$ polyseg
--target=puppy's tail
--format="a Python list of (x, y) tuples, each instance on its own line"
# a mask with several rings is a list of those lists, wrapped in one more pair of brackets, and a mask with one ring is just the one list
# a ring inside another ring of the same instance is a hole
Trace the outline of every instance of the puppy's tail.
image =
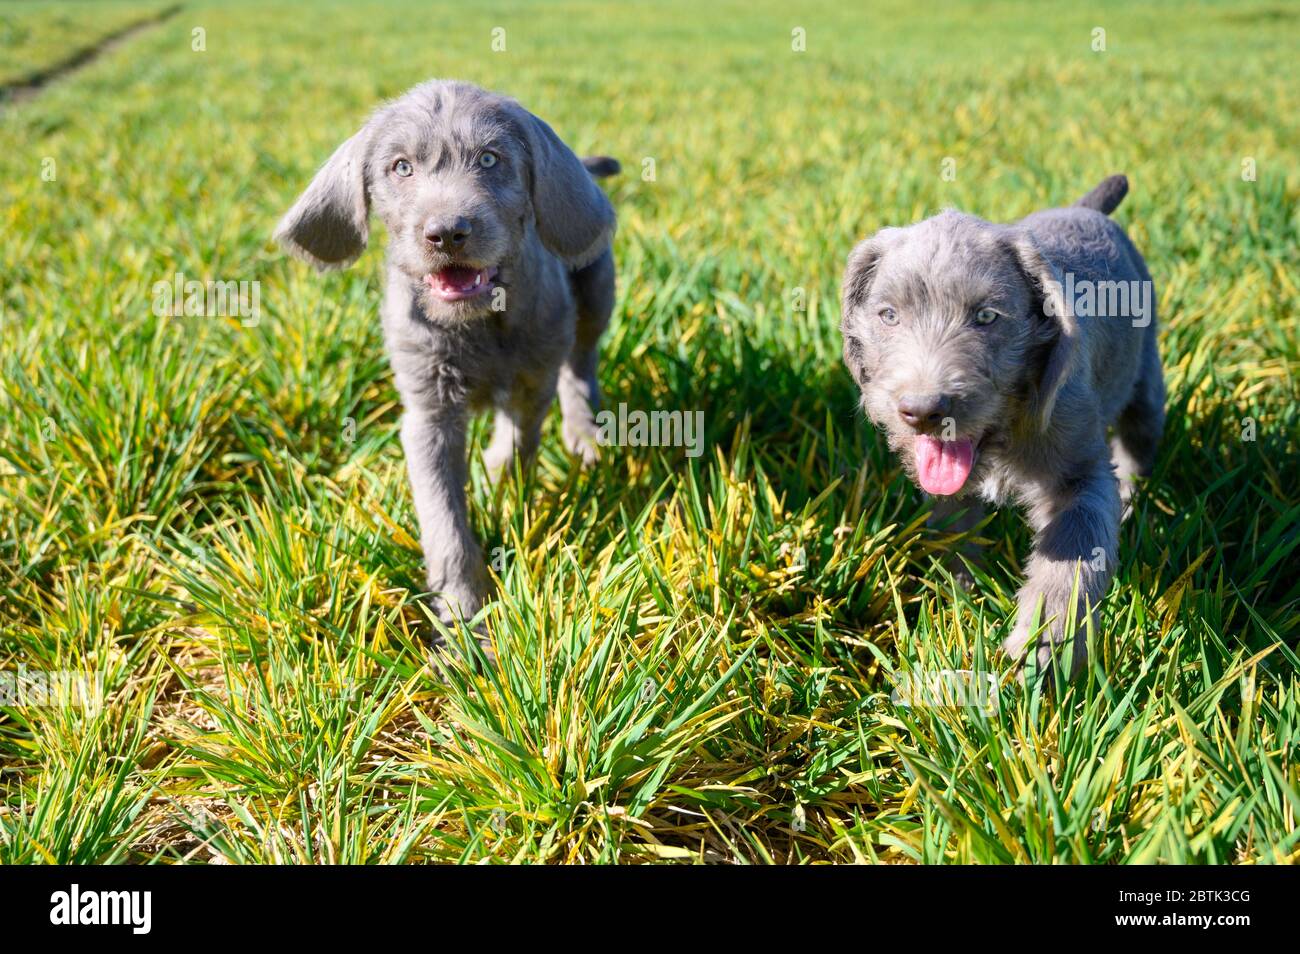
[(598, 179), (617, 175), (621, 170), (621, 165), (616, 159), (606, 156), (588, 156), (581, 159), (583, 165), (591, 176)]
[(1088, 208), (1108, 215), (1118, 207), (1128, 192), (1128, 180), (1123, 174), (1109, 176), (1084, 196), (1073, 204), (1078, 207)]

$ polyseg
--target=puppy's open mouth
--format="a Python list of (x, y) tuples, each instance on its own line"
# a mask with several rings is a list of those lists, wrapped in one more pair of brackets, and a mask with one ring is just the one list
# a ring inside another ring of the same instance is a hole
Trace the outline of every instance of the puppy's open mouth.
[(918, 482), (925, 491), (935, 496), (949, 496), (958, 493), (965, 484), (973, 468), (978, 448), (978, 442), (968, 437), (950, 441), (945, 441), (932, 435), (920, 434), (915, 437), (913, 449)]
[(459, 265), (450, 265), (424, 276), (423, 281), (431, 290), (435, 297), (448, 302), (459, 301), (476, 297), (485, 293), (492, 287), (492, 283), (498, 273), (498, 268), (494, 267), (481, 268)]

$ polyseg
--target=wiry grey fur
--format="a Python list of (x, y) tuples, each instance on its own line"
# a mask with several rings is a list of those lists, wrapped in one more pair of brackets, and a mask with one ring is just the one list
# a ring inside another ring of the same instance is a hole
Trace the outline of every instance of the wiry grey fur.
[[(1076, 281), (1151, 281), (1145, 262), (1121, 228), (1106, 217), (1128, 190), (1124, 177), (1111, 177), (1070, 208), (1043, 210), (1011, 225), (997, 225), (951, 210), (906, 228), (885, 228), (855, 248), (849, 258), (842, 291), (844, 359), (859, 386), (865, 412), (884, 432), (909, 474), (915, 475), (914, 443), (917, 433), (938, 426), (932, 418), (910, 426), (899, 413), (902, 400), (944, 407), (945, 439), (974, 438), (978, 452), (968, 480), (954, 496), (935, 498), (935, 520), (965, 531), (981, 522), (984, 503), (1014, 502), (1023, 508), (1035, 537), (1013, 631), (1003, 646), (1017, 660), (1034, 639), (1036, 664), (1045, 673), (1062, 642), (1074, 643), (1069, 668), (1076, 673), (1086, 660), (1085, 623), (1096, 615), (1115, 566), (1122, 507), (1135, 476), (1150, 473), (1164, 424), (1164, 390), (1153, 305), (1147, 321), (1127, 315), (1078, 315), (1061, 292), (1065, 274), (1072, 272)], [(990, 324), (977, 324), (972, 316), (986, 306), (1001, 314)], [(1073, 614), (1078, 627), (1067, 632), (1066, 621)]]
[[(484, 457), (493, 474), (537, 449), (543, 419), (558, 388), (565, 446), (587, 463), (596, 456), (597, 346), (614, 302), (614, 266), (610, 246), (616, 223), (612, 207), (591, 176), (615, 173), (618, 163), (600, 156), (582, 163), (548, 126), (513, 100), (461, 82), (430, 81), (383, 106), (335, 152), (280, 223), (275, 235), (290, 251), (320, 268), (344, 267), (365, 249), (371, 212), (384, 221), (389, 235), (386, 292), (382, 313), (385, 341), (404, 409), (401, 431), (434, 605), (445, 622), (475, 615), (487, 591), (486, 567), (468, 522), (466, 429), (472, 411), (495, 408), (494, 434)], [(453, 263), (472, 268), (498, 268), (493, 294), (457, 301), (442, 301), (425, 285), (425, 277)], [(428, 237), (448, 222), (468, 226), (448, 252)], [(411, 163), (413, 174), (401, 177), (394, 167), (399, 158)], [(481, 165), (484, 150), (498, 158), (490, 169)]]

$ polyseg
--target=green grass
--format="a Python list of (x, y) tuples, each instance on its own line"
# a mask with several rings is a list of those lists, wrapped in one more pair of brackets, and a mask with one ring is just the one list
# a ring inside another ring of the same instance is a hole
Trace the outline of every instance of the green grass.
[[(767, 3), (652, 3), (378, 4), (197, 4), (1, 116), (0, 669), (78, 671), (103, 682), (103, 707), (0, 707), (0, 862), (520, 861), (1274, 863), (1300, 859), (1300, 469), (1298, 5), (1290, 2), (1109, 4), (1055, 9), (1017, 2), (942, 11), (902, 2), (784, 12)], [(602, 384), (610, 403), (705, 411), (707, 450), (611, 450), (586, 474), (563, 454), (552, 414), (537, 468), (493, 492), (475, 456), (471, 490), (475, 527), (488, 552), (499, 547), (500, 600), (487, 613), (500, 664), (430, 669), (418, 547), (377, 320), (382, 253), (377, 243), (352, 270), (317, 277), (268, 243), (275, 219), (374, 103), (430, 76), (456, 76), (516, 94), (580, 150), (616, 154), (620, 300), (603, 349)], [(839, 358), (837, 282), (847, 251), (861, 235), (953, 205), (999, 220), (1069, 200), (1118, 170), (1133, 186), (1119, 213), (1156, 276), (1170, 418), (1156, 473), (1138, 497), (1086, 678), (1062, 691), (1027, 697), (998, 651), (1030, 540), (1018, 514), (1004, 511), (982, 530), (995, 559), (973, 594), (957, 592), (933, 567), (944, 538), (925, 528), (926, 506), (862, 419)], [(176, 274), (261, 282), (262, 320), (154, 317), (151, 286)], [(945, 668), (996, 673), (997, 712), (892, 705), (891, 677)], [(792, 28), (807, 29), (807, 51), (791, 51)], [(496, 26), (506, 28), (507, 52), (490, 51)], [(1089, 48), (1096, 26), (1107, 29), (1107, 51)]]
[(162, 1), (151, 3), (128, 0), (86, 0), (52, 3), (29, 0), (3, 0), (0, 4), (0, 85), (21, 81), (60, 62), (135, 23), (147, 19), (167, 6)]

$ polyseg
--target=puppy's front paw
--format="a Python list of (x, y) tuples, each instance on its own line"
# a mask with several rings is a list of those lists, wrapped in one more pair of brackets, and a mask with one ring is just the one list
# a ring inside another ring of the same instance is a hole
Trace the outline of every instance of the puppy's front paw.
[(967, 560), (974, 560), (969, 553), (965, 561), (958, 552), (951, 552), (942, 559), (942, 567), (949, 573), (960, 588), (968, 593), (976, 589), (976, 579), (974, 574), (967, 564)]
[[(1071, 591), (1057, 592), (1050, 586), (1042, 586), (1031, 581), (1023, 586), (1018, 595), (1016, 621), (1011, 634), (1003, 643), (1003, 649), (1023, 668), (1022, 675), (1038, 683), (1057, 665), (1063, 665), (1068, 678), (1074, 678), (1087, 662), (1087, 612), (1082, 606), (1071, 613)], [(1075, 618), (1070, 626), (1071, 615)]]
[(565, 419), (562, 428), (562, 437), (564, 445), (571, 454), (578, 458), (584, 468), (593, 466), (598, 461), (599, 434), (594, 422), (575, 423)]
[(484, 602), (475, 592), (461, 589), (459, 596), (446, 591), (432, 593), (430, 602), (440, 622), (448, 630), (446, 634), (435, 627), (431, 640), (432, 652), (431, 660), (438, 668), (446, 665), (454, 658), (468, 658), (471, 662), (475, 661), (474, 652), (465, 648), (471, 644), (476, 644), (483, 661), (489, 664), (496, 662), (495, 649), (490, 639), (484, 619), (471, 623)]
[(468, 623), (481, 610), (486, 584), (446, 584), (441, 581), (429, 580), (429, 603), (439, 621), (450, 629), (461, 623)]
[(433, 641), (429, 655), (429, 660), (434, 669), (446, 674), (460, 664), (467, 663), (473, 668), (481, 664), (491, 666), (497, 662), (495, 647), (490, 638), (484, 625), (480, 622), (467, 635), (453, 631), (452, 638), (444, 638), (440, 636)]
[(506, 474), (513, 464), (515, 457), (515, 451), (513, 445), (503, 448), (499, 448), (494, 445), (485, 450), (483, 456), (483, 463), (489, 482), (495, 484)]

